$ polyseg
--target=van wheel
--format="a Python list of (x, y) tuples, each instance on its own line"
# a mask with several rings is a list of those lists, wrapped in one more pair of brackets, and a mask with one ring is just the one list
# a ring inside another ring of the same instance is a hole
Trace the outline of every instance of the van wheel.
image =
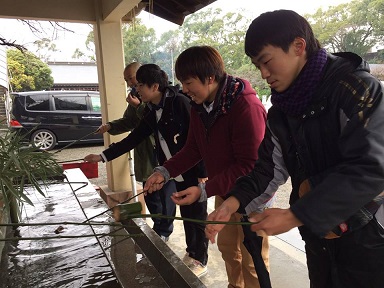
[(56, 146), (57, 142), (56, 137), (53, 132), (43, 129), (37, 131), (32, 134), (32, 145), (39, 148), (41, 150), (47, 151), (52, 149)]

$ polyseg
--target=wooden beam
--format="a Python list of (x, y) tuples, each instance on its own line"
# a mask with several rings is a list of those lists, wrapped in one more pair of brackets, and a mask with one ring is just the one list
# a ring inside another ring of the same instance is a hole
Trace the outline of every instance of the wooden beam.
[(5, 18), (35, 20), (45, 20), (61, 22), (68, 22), (91, 23), (95, 23), (95, 15), (94, 0), (0, 0), (0, 17)]
[(102, 14), (103, 20), (108, 22), (111, 21), (118, 21), (120, 20), (132, 10), (136, 8), (140, 2), (140, 0), (102, 0)]

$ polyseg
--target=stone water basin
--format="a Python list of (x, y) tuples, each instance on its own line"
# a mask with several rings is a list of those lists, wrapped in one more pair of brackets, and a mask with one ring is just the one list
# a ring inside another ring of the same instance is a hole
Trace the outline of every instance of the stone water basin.
[[(19, 226), (16, 231), (8, 228), (6, 237), (17, 239), (6, 242), (0, 265), (0, 287), (106, 287), (110, 288), (119, 287), (172, 287), (162, 277), (143, 252), (137, 243), (144, 234), (137, 236), (127, 233), (126, 229), (119, 226), (112, 226), (107, 224), (116, 224), (110, 212), (103, 212), (109, 209), (79, 168), (65, 171), (69, 182), (53, 184), (46, 190), (46, 197), (31, 189), (27, 191), (35, 206), (25, 205), (23, 209), (21, 223), (37, 224), (41, 222), (45, 225), (27, 226)], [(63, 223), (81, 223), (102, 212), (93, 220), (107, 225), (75, 225)], [(112, 232), (113, 235), (97, 237), (93, 234), (107, 234)], [(67, 236), (79, 236), (89, 235), (91, 237), (63, 238)]]

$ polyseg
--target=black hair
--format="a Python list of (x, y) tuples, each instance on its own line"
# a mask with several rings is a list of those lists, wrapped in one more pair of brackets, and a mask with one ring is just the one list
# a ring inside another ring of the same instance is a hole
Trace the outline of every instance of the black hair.
[(245, 52), (247, 56), (254, 57), (258, 55), (265, 46), (270, 45), (281, 48), (284, 52), (288, 52), (289, 47), (296, 37), (303, 38), (306, 42), (307, 59), (315, 53), (322, 47), (319, 42), (315, 37), (312, 28), (306, 19), (295, 12), (290, 10), (277, 10), (275, 11), (267, 12), (262, 14), (253, 20), (246, 33), (245, 42)]
[(222, 58), (219, 52), (214, 48), (210, 46), (193, 46), (183, 51), (178, 57), (175, 63), (175, 70), (176, 76), (181, 82), (191, 77), (197, 77), (203, 84), (208, 77), (215, 76), (215, 80), (219, 83), (225, 74), (224, 63)]
[(156, 84), (160, 85), (158, 90), (163, 93), (168, 85), (169, 87), (168, 76), (158, 65), (154, 64), (144, 64), (137, 70), (136, 74), (136, 78), (139, 83), (148, 85), (149, 86), (153, 86), (151, 85)]

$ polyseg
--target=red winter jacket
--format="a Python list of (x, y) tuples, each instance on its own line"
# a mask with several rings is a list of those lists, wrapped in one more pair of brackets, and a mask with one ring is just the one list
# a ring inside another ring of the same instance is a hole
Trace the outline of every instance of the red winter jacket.
[[(258, 153), (258, 149), (265, 133), (266, 110), (250, 85), (248, 81), (227, 76), (221, 84), (215, 100), (213, 111), (208, 114), (203, 107), (192, 102), (191, 118), (187, 141), (183, 149), (162, 165), (169, 171), (171, 178), (176, 176), (192, 167), (202, 159), (205, 163), (208, 179), (205, 187), (208, 197), (215, 195), (225, 196), (230, 190), (238, 177), (249, 173), (254, 166)], [(225, 100), (226, 91), (230, 90), (230, 85), (235, 82), (242, 88), (240, 93), (231, 101)]]

